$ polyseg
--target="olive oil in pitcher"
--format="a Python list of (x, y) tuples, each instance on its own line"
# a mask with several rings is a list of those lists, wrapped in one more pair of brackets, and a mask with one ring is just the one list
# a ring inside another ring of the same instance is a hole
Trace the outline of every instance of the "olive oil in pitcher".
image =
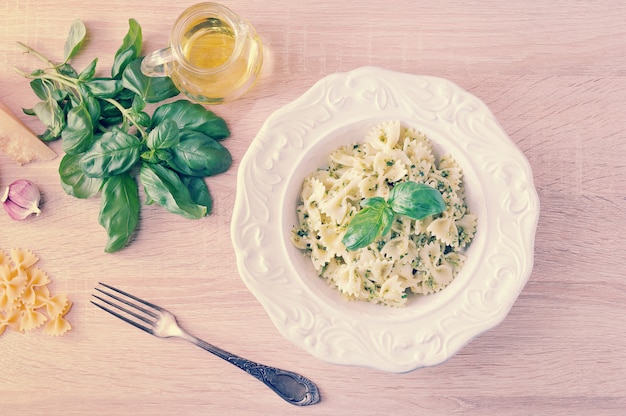
[(190, 30), (182, 37), (181, 47), (184, 58), (192, 65), (198, 68), (207, 69), (215, 68), (225, 64), (232, 55), (235, 48), (235, 36), (232, 28), (219, 19), (214, 18), (210, 18), (203, 21), (191, 25)]
[(147, 55), (142, 64), (142, 71), (149, 76), (170, 76), (178, 88), (192, 100), (205, 104), (219, 104), (237, 98), (250, 88), (259, 75), (263, 58), (262, 46), (254, 27), (225, 7), (215, 3), (201, 3), (186, 10), (178, 19), (172, 32), (170, 47)]

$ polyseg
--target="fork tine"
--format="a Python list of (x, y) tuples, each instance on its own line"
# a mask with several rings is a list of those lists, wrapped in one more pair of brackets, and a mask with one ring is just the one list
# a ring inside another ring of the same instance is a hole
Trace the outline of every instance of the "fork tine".
[[(157, 305), (154, 304), (137, 297), (114, 287), (101, 282), (99, 282), (99, 284), (105, 287), (125, 296), (143, 304), (156, 310), (160, 311), (163, 309)], [(128, 304), (127, 302), (119, 299), (117, 299), (123, 302)], [(103, 291), (97, 288), (95, 289), (98, 290), (102, 292)], [(110, 296), (114, 297), (115, 296), (109, 295)], [(135, 305), (130, 305), (133, 306)]]
[(94, 294), (92, 294), (93, 297), (105, 303), (138, 319), (148, 324), (152, 325), (154, 322), (146, 317), (139, 314), (133, 311), (128, 309), (121, 305), (119, 305), (111, 301)]
[(108, 308), (93, 301), (89, 301), (93, 304), (103, 310), (109, 313), (130, 324), (150, 334), (154, 334), (151, 328), (149, 328), (130, 319), (125, 316), (118, 313)]
[[(134, 326), (147, 332), (153, 334), (152, 328), (159, 316), (159, 314), (145, 308), (132, 302), (127, 299), (96, 287), (95, 290), (107, 296), (105, 298), (92, 294), (93, 297), (103, 303), (112, 307), (112, 309), (98, 302), (91, 301), (94, 305)], [(112, 286), (99, 282), (99, 284), (121, 295), (134, 300), (148, 307), (160, 312), (162, 308), (141, 299)], [(146, 326), (129, 317), (133, 317), (138, 320), (145, 322), (149, 326)], [(145, 316), (139, 314), (138, 311), (155, 319), (152, 320)], [(131, 310), (122, 305), (127, 305), (133, 309)], [(111, 301), (115, 299), (118, 303)]]
[[(121, 303), (125, 304), (152, 317), (153, 318), (157, 318), (159, 315), (154, 312), (146, 309), (139, 305), (137, 305), (125, 299), (97, 288), (95, 290), (102, 293), (110, 298), (114, 299)], [(120, 309), (123, 309), (119, 305), (110, 303), (110, 301), (105, 301), (104, 299), (100, 299), (105, 302)], [(93, 295), (91, 296), (98, 297), (97, 295)], [(143, 320), (145, 319), (139, 318)], [(148, 322), (150, 321), (145, 321)]]

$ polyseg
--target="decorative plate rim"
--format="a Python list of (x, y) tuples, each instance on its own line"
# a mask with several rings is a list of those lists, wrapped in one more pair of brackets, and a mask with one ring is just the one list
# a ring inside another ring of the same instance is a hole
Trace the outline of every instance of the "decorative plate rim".
[[(263, 306), (280, 333), (293, 343), (320, 359), (336, 364), (357, 365), (398, 373), (444, 362), (475, 337), (499, 324), (507, 315), (531, 275), (534, 255), (534, 241), (539, 214), (539, 200), (528, 161), (503, 130), (487, 106), (479, 99), (450, 81), (438, 77), (407, 74), (376, 67), (365, 67), (323, 77), (300, 97), (276, 111), (266, 120), (241, 161), (237, 176), (237, 192), (231, 226), (231, 235), (242, 280)], [(296, 221), (295, 210), (302, 179), (316, 168), (323, 166), (330, 150), (340, 145), (362, 140), (367, 130), (382, 121), (396, 119), (425, 133), (432, 142), (437, 153), (451, 153), (464, 171), (466, 198), (469, 208), (479, 216), (478, 232), (467, 251), (468, 261), (449, 287), (434, 295), (413, 298), (405, 308), (392, 308), (360, 302), (348, 302), (318, 277), (307, 259), (289, 243), (289, 233)]]

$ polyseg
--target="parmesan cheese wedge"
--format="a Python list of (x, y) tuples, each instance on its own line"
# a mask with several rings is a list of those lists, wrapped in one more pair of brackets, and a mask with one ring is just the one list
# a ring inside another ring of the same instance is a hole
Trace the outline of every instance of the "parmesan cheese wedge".
[(6, 154), (20, 165), (36, 161), (50, 161), (58, 155), (36, 136), (30, 130), (1, 100), (0, 103), (0, 151)]

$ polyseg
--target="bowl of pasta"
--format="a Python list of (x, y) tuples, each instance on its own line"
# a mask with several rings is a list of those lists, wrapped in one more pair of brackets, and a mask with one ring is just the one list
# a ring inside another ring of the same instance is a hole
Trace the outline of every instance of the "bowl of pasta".
[(371, 66), (324, 77), (296, 100), (273, 113), (264, 124), (240, 163), (231, 233), (241, 277), (283, 336), (321, 360), (337, 364), (362, 366), (398, 373), (443, 363), (475, 337), (499, 324), (505, 318), (531, 274), (539, 203), (528, 162), (483, 102), (452, 82), (441, 78), (400, 73)]

